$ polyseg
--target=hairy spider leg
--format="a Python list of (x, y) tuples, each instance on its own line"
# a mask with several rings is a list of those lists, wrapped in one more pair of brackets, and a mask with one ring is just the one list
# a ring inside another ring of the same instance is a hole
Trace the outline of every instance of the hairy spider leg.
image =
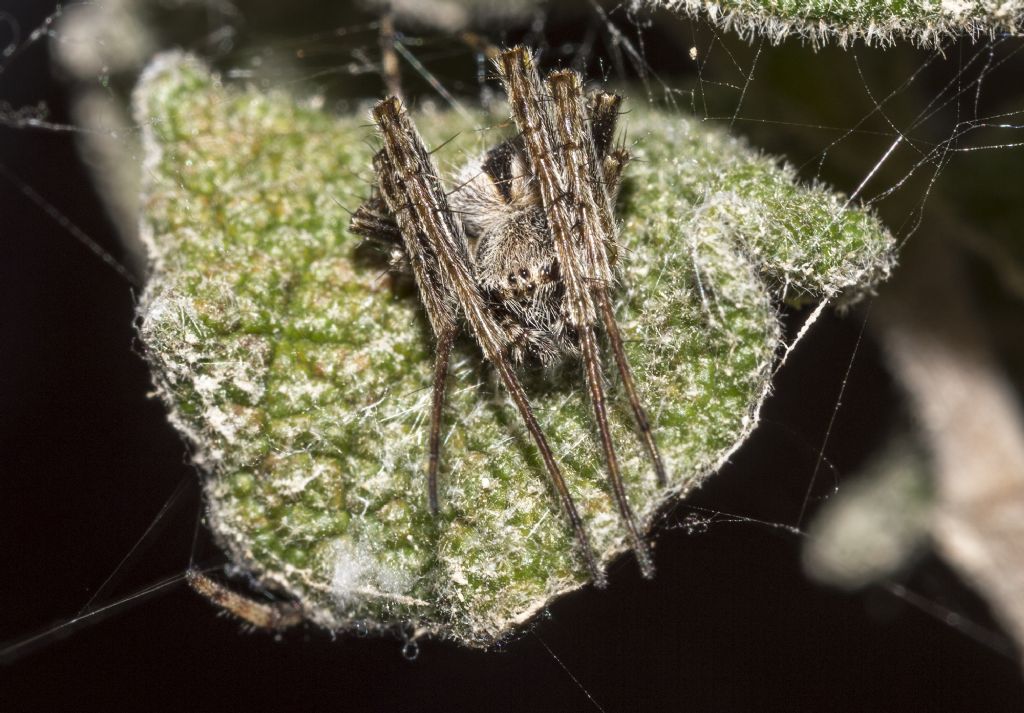
[[(613, 278), (607, 247), (615, 244), (615, 224), (605, 180), (605, 165), (598, 159), (610, 144), (621, 99), (615, 95), (600, 93), (593, 96), (590, 103), (591, 131), (587, 131), (582, 78), (576, 72), (563, 71), (550, 74), (546, 83), (554, 104), (555, 124), (565, 163), (568, 195), (575, 205), (579, 231), (586, 254), (585, 264), (593, 270), (593, 274), (587, 276), (604, 327), (643, 442), (653, 463), (659, 485), (667, 481), (662, 459), (655, 443), (645, 411), (639, 399), (613, 309), (609, 291)], [(609, 438), (609, 469), (612, 473), (612, 483), (620, 509), (628, 523), (631, 515)], [(641, 560), (641, 568), (647, 577), (653, 574)], [(602, 429), (602, 441), (606, 435), (607, 429)], [(599, 149), (595, 136), (599, 137), (601, 144)]]
[[(605, 92), (597, 92), (591, 95), (588, 107), (594, 152), (590, 158), (590, 180), (586, 182), (590, 191), (591, 205), (596, 207), (603, 241), (594, 245), (597, 250), (603, 245), (609, 254), (604, 262), (613, 264), (617, 255), (616, 226), (612, 208), (621, 172), (628, 159), (628, 154), (623, 148), (609, 152), (617, 121), (622, 97)], [(654, 467), (658, 484), (664, 486), (667, 482), (666, 470), (659, 450), (654, 440), (648, 417), (638, 395), (631, 369), (625, 351), (623, 339), (615, 317), (609, 293), (610, 280), (595, 282), (596, 296), (604, 327), (612, 348), (613, 356), (643, 442)], [(570, 83), (572, 93), (579, 82)], [(575, 97), (568, 97), (568, 101), (581, 101)]]
[[(593, 143), (585, 123), (581, 80), (575, 72), (554, 73), (548, 87), (556, 97), (555, 117), (562, 146), (560, 152), (556, 152), (550, 117), (544, 103), (540, 79), (530, 54), (524, 47), (515, 47), (500, 54), (498, 65), (515, 122), (523, 136), (563, 275), (568, 320), (578, 333), (584, 368), (613, 493), (642, 574), (649, 579), (654, 573), (653, 562), (634, 513), (628, 502), (609, 426), (595, 329), (596, 319), (594, 284), (603, 285), (605, 297), (612, 275), (598, 218), (588, 198), (591, 171), (585, 160), (594, 153)], [(582, 241), (573, 240), (574, 229), (581, 235)], [(587, 143), (586, 152), (579, 143)]]
[(402, 237), (397, 225), (391, 216), (384, 201), (379, 197), (372, 197), (359, 206), (352, 214), (349, 227), (353, 233), (379, 243), (383, 246), (401, 245)]
[(235, 591), (223, 584), (217, 582), (193, 567), (186, 571), (186, 581), (192, 589), (222, 609), (256, 628), (269, 630), (280, 631), (302, 623), (304, 616), (301, 606), (295, 602), (261, 602)]
[[(401, 236), (419, 293), (436, 339), (433, 390), (430, 429), (428, 441), (428, 502), (432, 515), (438, 512), (437, 480), (440, 458), (440, 434), (451, 349), (458, 331), (457, 320), (459, 305), (454, 293), (445, 283), (437, 259), (432, 256), (434, 247), (407, 210), (401, 211), (395, 208), (404, 206), (409, 202), (396, 180), (393, 164), (384, 149), (373, 158), (381, 193), (396, 222), (397, 232)], [(360, 217), (379, 236), (385, 231), (387, 221), (370, 217)], [(362, 216), (359, 210), (355, 216)]]
[(402, 98), (401, 72), (395, 45), (397, 40), (396, 35), (394, 11), (389, 7), (385, 7), (378, 20), (378, 37), (381, 54), (381, 75), (388, 94)]
[[(585, 257), (581, 262), (590, 270), (583, 277), (592, 294), (607, 331), (618, 334), (608, 290), (613, 278), (606, 245), (614, 239), (614, 224), (607, 195), (598, 174), (597, 150), (587, 125), (582, 78), (577, 72), (559, 71), (548, 75), (546, 86), (553, 101), (555, 127), (563, 162), (567, 199), (572, 203), (577, 221), (575, 228), (581, 239)], [(635, 516), (628, 502), (608, 424), (600, 368), (600, 356), (596, 348), (596, 338), (587, 339), (593, 365), (587, 367), (588, 379), (615, 498), (636, 550), (641, 570), (645, 577), (653, 577), (653, 565), (645, 543), (638, 531)], [(585, 349), (584, 360), (590, 360)], [(595, 330), (591, 322), (591, 336)]]
[[(428, 316), (439, 339), (456, 314), (447, 307), (458, 304), (485, 356), (495, 368), (516, 405), (539, 451), (573, 529), (593, 580), (597, 586), (605, 586), (606, 578), (599, 568), (585, 528), (548, 443), (506, 355), (501, 331), (475, 281), (466, 243), (451, 213), (443, 187), (421, 138), (396, 97), (390, 97), (377, 104), (372, 112), (386, 146), (374, 159), (382, 195), (398, 224), (412, 261)], [(439, 305), (446, 311), (439, 319), (429, 313)]]
[(436, 348), (432, 406), (430, 428), (428, 443), (428, 498), (430, 511), (434, 516), (439, 512), (438, 495), (438, 476), (440, 456), (440, 434), (450, 357), (456, 331), (448, 331), (438, 336)]
[[(435, 515), (439, 512), (438, 479), (440, 456), (440, 437), (450, 357), (457, 330), (445, 320), (439, 327), (441, 332), (435, 331), (436, 343), (431, 416), (428, 444), (428, 502), (431, 513)], [(352, 232), (380, 245), (394, 248), (403, 244), (402, 233), (382, 198), (374, 197), (364, 202), (353, 214), (349, 227)], [(401, 262), (411, 264), (418, 287), (432, 278), (422, 257), (416, 259), (417, 252), (402, 248), (405, 259)], [(428, 316), (434, 314), (428, 310)]]
[[(457, 330), (446, 321), (438, 327), (442, 330), (437, 332), (430, 316), (437, 341), (436, 345), (430, 428), (428, 443), (428, 502), (431, 513), (435, 515), (439, 512), (438, 477), (440, 458), (440, 437), (450, 357)], [(402, 245), (402, 234), (382, 198), (375, 197), (366, 201), (353, 213), (349, 228), (352, 232), (384, 246)], [(413, 268), (414, 277), (422, 294), (422, 284), (431, 278), (422, 258), (416, 259), (417, 253), (406, 249), (405, 254)], [(428, 309), (428, 318), (432, 313)]]

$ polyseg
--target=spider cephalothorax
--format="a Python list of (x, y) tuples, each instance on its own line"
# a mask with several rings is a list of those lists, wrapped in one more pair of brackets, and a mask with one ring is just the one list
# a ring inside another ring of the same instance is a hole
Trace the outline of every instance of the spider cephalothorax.
[(596, 582), (604, 581), (593, 555), (586, 532), (561, 473), (512, 366), (531, 359), (546, 365), (566, 356), (581, 357), (614, 495), (642, 570), (648, 577), (654, 572), (649, 553), (626, 497), (608, 423), (595, 326), (602, 324), (640, 432), (660, 483), (665, 481), (664, 468), (636, 391), (610, 300), (616, 249), (613, 204), (629, 154), (612, 146), (621, 98), (601, 91), (586, 98), (580, 75), (571, 71), (552, 72), (542, 84), (528, 50), (515, 47), (499, 54), (497, 64), (519, 134), (501, 143), (461, 169), (452, 194), (447, 194), (420, 136), (397, 98), (384, 99), (372, 111), (385, 145), (374, 157), (378, 193), (353, 214), (353, 232), (395, 245), (396, 260), (411, 269), (437, 342), (428, 480), (431, 509), (436, 511), (440, 424), (451, 346), (461, 324), (466, 324), (511, 395), (541, 455)]
[[(465, 166), (456, 179), (459, 188), (449, 195), (450, 207), (461, 220), (474, 262), (477, 282), (507, 334), (509, 356), (517, 363), (533, 359), (547, 366), (564, 356), (579, 356), (579, 339), (565, 306), (565, 290), (557, 253), (533, 176), (525, 143), (521, 135), (499, 144)], [(606, 133), (608, 141), (596, 142), (598, 160), (603, 162), (601, 178), (612, 203), (617, 194), (621, 172), (628, 158), (624, 149), (608, 152), (621, 98), (615, 95), (597, 94), (591, 100), (591, 130)]]

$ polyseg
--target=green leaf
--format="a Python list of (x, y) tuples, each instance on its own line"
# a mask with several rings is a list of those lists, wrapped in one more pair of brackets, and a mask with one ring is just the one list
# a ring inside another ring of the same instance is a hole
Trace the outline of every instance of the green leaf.
[[(266, 585), (296, 597), (310, 620), (333, 630), (407, 625), (475, 645), (489, 645), (556, 598), (586, 582), (570, 529), (522, 425), (469, 338), (458, 344), (446, 408), (440, 517), (427, 513), (425, 471), (433, 341), (416, 295), (365, 255), (348, 229), (349, 213), (370, 191), (373, 132), (363, 115), (338, 118), (297, 104), (287, 96), (226, 87), (195, 59), (175, 53), (157, 58), (135, 92), (136, 117), (145, 132), (144, 231), (154, 268), (140, 308), (141, 331), (159, 391), (204, 472), (210, 526), (231, 557)], [(668, 488), (658, 488), (616, 383), (612, 384), (613, 424), (631, 503), (648, 526), (668, 504), (713, 473), (754, 428), (781, 342), (777, 311), (783, 299), (829, 299), (859, 295), (886, 276), (893, 263), (893, 240), (872, 216), (825, 189), (797, 185), (793, 172), (722, 132), (639, 103), (625, 117), (631, 162), (618, 211), (622, 224), (617, 308), (642, 397), (648, 405), (671, 477)], [(611, 499), (576, 362), (550, 371), (522, 369), (528, 390), (604, 564), (625, 550), (624, 531)], [(434, 113), (414, 117), (432, 147), (456, 137), (434, 154), (446, 176), (503, 135), (501, 116)]]
[(842, 47), (861, 41), (868, 45), (888, 46), (903, 38), (923, 47), (938, 48), (946, 41), (963, 36), (975, 38), (1003, 33), (1020, 34), (1024, 23), (1024, 2), (1020, 0), (847, 0), (843, 2), (836, 0), (633, 0), (632, 5), (663, 8), (691, 16), (705, 18), (722, 28), (748, 38), (761, 37), (775, 44), (796, 35), (817, 47), (833, 40)]

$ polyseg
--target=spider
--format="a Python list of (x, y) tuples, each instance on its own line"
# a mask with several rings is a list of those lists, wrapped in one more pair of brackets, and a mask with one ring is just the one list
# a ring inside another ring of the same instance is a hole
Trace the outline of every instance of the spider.
[(457, 190), (446, 194), (430, 154), (397, 96), (379, 102), (371, 112), (384, 144), (373, 160), (377, 183), (375, 194), (352, 215), (351, 232), (392, 246), (392, 264), (411, 269), (436, 342), (428, 464), (428, 495), (431, 512), (438, 512), (437, 480), (440, 458), (440, 433), (450, 355), (461, 324), (465, 324), (511, 396), (543, 461), (595, 585), (606, 585), (585, 529), (561, 471), (514, 369), (525, 361), (546, 365), (565, 358), (581, 358), (612, 491), (641, 571), (648, 579), (654, 572), (651, 556), (627, 497), (609, 427), (596, 330), (600, 321), (659, 484), (666, 483), (665, 469), (636, 389), (610, 296), (617, 253), (615, 220), (612, 209), (629, 155), (612, 144), (622, 97), (601, 91), (584, 96), (582, 77), (572, 70), (554, 71), (542, 84), (531, 53), (521, 46), (501, 51), (495, 60), (519, 134), (491, 148), (460, 171)]

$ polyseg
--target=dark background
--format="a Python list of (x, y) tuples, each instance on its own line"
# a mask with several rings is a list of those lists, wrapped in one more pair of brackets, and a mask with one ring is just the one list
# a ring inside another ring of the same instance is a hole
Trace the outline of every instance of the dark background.
[[(116, 256), (122, 253), (68, 132), (0, 128), (0, 642), (16, 643), (76, 614), (168, 503), (168, 511), (99, 606), (173, 576), (177, 582), (58, 635), (53, 632), (0, 664), (0, 710), (142, 709), (233, 710), (597, 710), (631, 710), (1024, 710), (1020, 663), (983, 604), (943, 563), (929, 554), (894, 582), (922, 596), (927, 611), (904, 602), (884, 584), (852, 596), (813, 585), (801, 573), (799, 536), (767, 524), (718, 522), (691, 532), (686, 517), (710, 510), (772, 523), (795, 524), (830, 419), (850, 368), (812, 506), (850, 475), (903, 419), (898, 391), (889, 380), (869, 333), (861, 339), (865, 313), (825, 317), (793, 354), (763, 412), (764, 423), (726, 468), (668, 518), (656, 544), (657, 579), (643, 582), (631, 560), (617, 564), (607, 592), (583, 591), (557, 602), (540, 621), (496, 652), (477, 652), (438, 642), (423, 642), (415, 662), (403, 658), (401, 642), (300, 630), (279, 637), (244, 633), (179, 581), (192, 553), (199, 500), (184, 446), (155, 399), (133, 327), (136, 290), (75, 240), (60, 220), (72, 222)], [(16, 58), (0, 76), (0, 100), (15, 108), (44, 102), (54, 122), (70, 122), (64, 86), (53, 76), (44, 42)], [(684, 50), (654, 36), (647, 56), (659, 71), (670, 73)], [(40, 24), (50, 7), (33, 1), (13, 10), (26, 33)], [(573, 31), (553, 24), (544, 33), (552, 46)], [(57, 220), (31, 198), (32, 189), (57, 209)], [(217, 553), (201, 543), (200, 561), (216, 564)], [(783, 153), (789, 137), (768, 148)]]

